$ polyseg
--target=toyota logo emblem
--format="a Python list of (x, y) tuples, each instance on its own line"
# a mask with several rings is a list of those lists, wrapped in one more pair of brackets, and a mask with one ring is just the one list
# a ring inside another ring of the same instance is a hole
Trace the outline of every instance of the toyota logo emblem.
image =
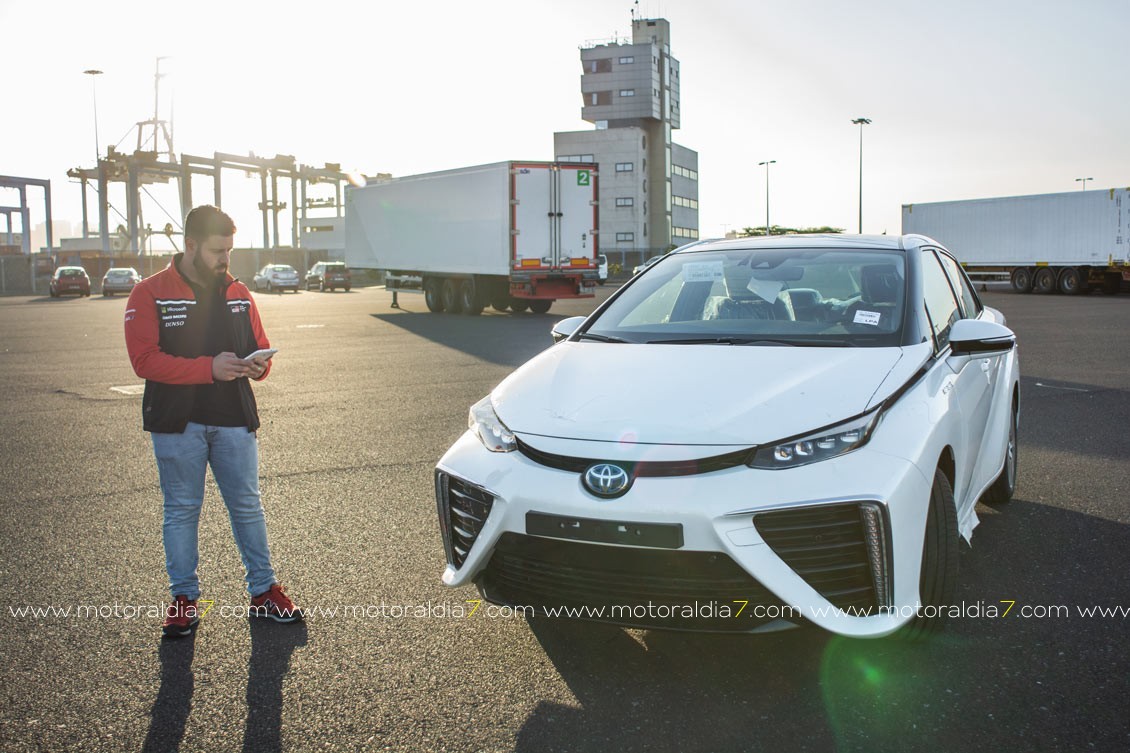
[(582, 477), (582, 483), (586, 490), (595, 495), (604, 498), (612, 498), (620, 496), (628, 491), (631, 484), (631, 475), (621, 466), (609, 463), (599, 463), (591, 466), (585, 471)]

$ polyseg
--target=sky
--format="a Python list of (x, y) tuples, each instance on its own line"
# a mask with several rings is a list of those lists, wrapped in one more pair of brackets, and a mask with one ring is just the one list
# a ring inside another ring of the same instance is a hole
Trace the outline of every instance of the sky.
[[(172, 118), (176, 153), (290, 154), (303, 164), (339, 163), (347, 170), (405, 175), (513, 159), (552, 160), (553, 132), (593, 128), (581, 119), (579, 47), (631, 33), (631, 3), (597, 0), (508, 0), (397, 2), (126, 2), (0, 0), (0, 59), (5, 107), (0, 122), (0, 175), (51, 179), (55, 220), (81, 221), (81, 191), (65, 171), (95, 164), (95, 96), (100, 147), (136, 148), (136, 122), (153, 117), (155, 59), (163, 56), (159, 117)], [(670, 20), (673, 56), (680, 61), (682, 125), (674, 140), (699, 152), (701, 237), (766, 223), (766, 174), (761, 161), (776, 160), (769, 175), (769, 217), (773, 225), (859, 228), (860, 128), (850, 121), (864, 116), (862, 230), (869, 233), (899, 233), (902, 204), (1080, 190), (1085, 176), (1087, 190), (1130, 185), (1130, 70), (1124, 54), (1130, 31), (1130, 4), (1124, 0), (946, 0), (779, 1), (655, 0), (640, 3), (640, 15)], [(257, 181), (226, 173), (223, 204), (241, 226), (236, 245), (262, 245)], [(142, 203), (146, 221), (160, 227), (178, 213), (175, 192), (155, 185)], [(43, 220), (40, 195), (32, 189), (32, 226)], [(197, 203), (212, 200), (206, 182), (193, 188)], [(14, 192), (0, 189), (0, 206), (19, 202)], [(110, 202), (124, 214), (124, 191), (119, 187)]]

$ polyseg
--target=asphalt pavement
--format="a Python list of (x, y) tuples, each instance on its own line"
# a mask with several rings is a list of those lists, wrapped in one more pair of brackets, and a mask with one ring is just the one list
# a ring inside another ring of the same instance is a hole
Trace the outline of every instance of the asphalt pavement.
[[(967, 606), (938, 638), (922, 644), (843, 640), (810, 628), (763, 636), (689, 634), (541, 620), (488, 612), (472, 588), (449, 590), (439, 580), (444, 562), (435, 512), (433, 464), (465, 428), (467, 409), (518, 365), (550, 345), (549, 328), (562, 316), (590, 312), (595, 301), (558, 302), (549, 315), (488, 313), (475, 317), (427, 314), (421, 295), (402, 295), (400, 310), (381, 289), (256, 296), (273, 346), (280, 349), (271, 377), (255, 388), (262, 419), (260, 476), (273, 553), (281, 580), (310, 615), (305, 625), (248, 623), (241, 568), (221, 499), (210, 480), (201, 527), (202, 597), (213, 602), (194, 639), (160, 641), (160, 611), (166, 601), (157, 474), (122, 336), (124, 298), (0, 297), (0, 510), (0, 750), (168, 751), (373, 750), (418, 751), (1122, 751), (1130, 749), (1130, 665), (1127, 642), (1130, 550), (1130, 363), (1124, 338), (1130, 329), (1130, 296), (1040, 296), (988, 291), (984, 300), (1006, 314), (1020, 341), (1022, 380), (1019, 489), (1014, 502), (996, 509), (978, 507), (981, 523), (963, 554), (958, 599)], [(664, 375), (617, 375), (627, 385)], [(1108, 616), (1084, 613), (1093, 606), (1116, 610)]]

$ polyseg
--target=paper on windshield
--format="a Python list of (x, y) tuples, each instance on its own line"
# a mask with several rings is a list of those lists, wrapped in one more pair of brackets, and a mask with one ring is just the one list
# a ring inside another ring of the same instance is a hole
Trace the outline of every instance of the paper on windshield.
[(771, 303), (775, 302), (780, 292), (784, 285), (784, 281), (764, 280), (759, 280), (753, 277), (746, 288), (767, 302)]
[(683, 276), (684, 282), (717, 282), (723, 280), (723, 261), (719, 260), (718, 261), (696, 262), (689, 262), (683, 265)]

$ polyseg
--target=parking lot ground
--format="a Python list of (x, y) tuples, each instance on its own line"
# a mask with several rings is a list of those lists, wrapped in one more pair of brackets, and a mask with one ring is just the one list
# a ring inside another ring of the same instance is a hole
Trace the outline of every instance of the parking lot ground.
[[(724, 751), (1109, 751), (1130, 749), (1127, 568), (1130, 563), (1130, 366), (1124, 335), (1130, 328), (1130, 297), (983, 294), (1018, 333), (1023, 373), (1019, 488), (1015, 501), (998, 509), (979, 507), (981, 522), (963, 556), (958, 598), (967, 608), (934, 640), (921, 644), (847, 641), (809, 629), (759, 636), (684, 634), (525, 618), (476, 607), (474, 589), (445, 589), (432, 479), (434, 463), (465, 428), (467, 409), (517, 366), (550, 344), (549, 327), (563, 316), (591, 311), (595, 300), (559, 302), (548, 315), (483, 313), (479, 318), (428, 314), (421, 296), (402, 295), (399, 310), (382, 289), (256, 296), (277, 357), (272, 375), (255, 389), (262, 418), (260, 475), (273, 552), (281, 579), (311, 616), (302, 626), (247, 621), (241, 569), (221, 500), (210, 481), (201, 526), (201, 578), (212, 607), (193, 639), (162, 643), (157, 627), (165, 593), (158, 479), (122, 337), (123, 298), (0, 297), (0, 678), (0, 750), (73, 750)], [(632, 374), (616, 377), (626, 385), (662, 375)]]

